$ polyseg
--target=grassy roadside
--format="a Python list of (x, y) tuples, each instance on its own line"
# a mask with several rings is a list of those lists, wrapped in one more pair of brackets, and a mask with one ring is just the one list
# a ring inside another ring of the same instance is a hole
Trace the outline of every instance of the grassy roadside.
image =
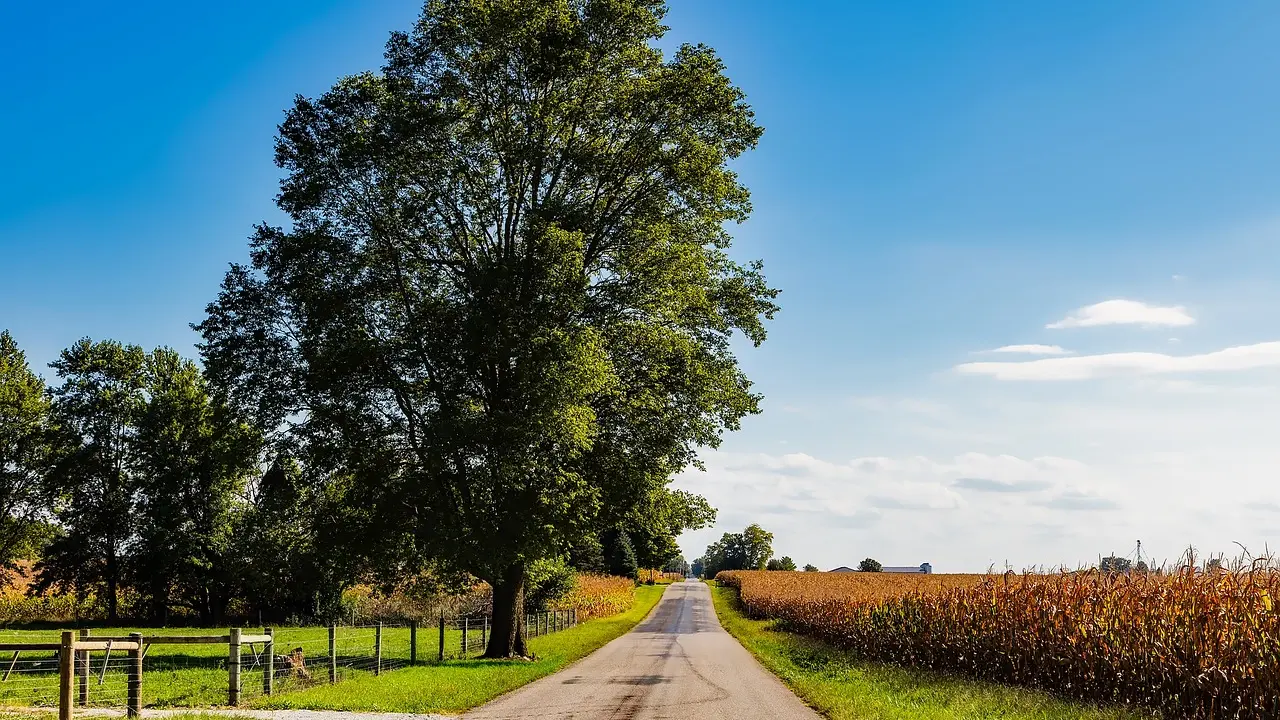
[(953, 677), (930, 672), (857, 661), (836, 647), (801, 636), (772, 629), (773, 621), (755, 621), (742, 614), (735, 590), (712, 583), (711, 588), (715, 609), (723, 627), (805, 701), (827, 717), (838, 720), (986, 720), (997, 717), (1006, 720), (1134, 720), (1152, 717), (1120, 708), (1101, 708), (1068, 702), (1042, 692)]
[(251, 707), (262, 709), (312, 709), (420, 713), (457, 713), (475, 706), (561, 669), (627, 632), (647, 616), (663, 594), (666, 585), (636, 587), (634, 607), (624, 613), (584, 623), (578, 627), (529, 640), (530, 650), (538, 658), (534, 661), (506, 661), (462, 660), (398, 670), (377, 677), (365, 676), (334, 685), (326, 685), (258, 700)]

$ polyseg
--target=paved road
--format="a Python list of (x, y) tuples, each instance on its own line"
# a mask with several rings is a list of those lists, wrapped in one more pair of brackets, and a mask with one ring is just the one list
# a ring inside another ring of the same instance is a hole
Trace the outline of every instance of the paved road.
[(719, 625), (707, 586), (696, 581), (671, 584), (651, 615), (637, 627), (573, 666), (533, 683), (463, 715), (464, 720), (650, 720), (696, 718), (700, 720), (815, 720), (820, 717), (766, 670)]

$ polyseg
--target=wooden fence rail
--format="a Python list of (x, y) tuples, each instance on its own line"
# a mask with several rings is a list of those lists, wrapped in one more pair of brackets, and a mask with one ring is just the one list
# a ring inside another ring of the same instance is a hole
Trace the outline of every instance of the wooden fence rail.
[[(226, 645), (227, 693), (228, 704), (235, 707), (241, 703), (245, 645), (250, 650), (250, 669), (261, 666), (263, 670), (262, 692), (266, 695), (274, 694), (279, 659), (275, 654), (279, 638), (273, 628), (263, 628), (261, 633), (246, 632), (241, 628), (230, 628), (228, 632), (208, 635), (93, 635), (90, 630), (62, 631), (59, 642), (28, 642), (0, 643), (0, 658), (7, 652), (12, 655), (0, 661), (5, 666), (2, 678), (6, 681), (24, 652), (54, 653), (56, 657), (59, 720), (71, 720), (74, 707), (88, 707), (92, 679), (99, 671), (90, 654), (103, 653), (101, 669), (96, 684), (101, 686), (113, 657), (118, 659), (111, 665), (116, 678), (123, 666), (126, 686), (126, 713), (129, 718), (140, 717), (144, 659), (152, 645)], [(460, 651), (463, 658), (474, 654), (476, 646), (483, 652), (490, 638), (489, 617), (459, 619), (449, 624), (461, 633)], [(572, 611), (554, 611), (526, 616), (525, 637), (534, 637), (577, 626), (577, 613)], [(373, 630), (372, 646), (360, 654), (370, 664), (363, 666), (377, 676), (388, 667), (383, 651), (388, 628), (379, 622), (376, 626), (352, 629)], [(327, 681), (335, 684), (339, 679), (338, 641), (349, 628), (331, 625), (327, 629)], [(416, 622), (408, 625), (408, 665), (419, 663), (419, 629)], [(446, 619), (439, 618), (439, 644), (437, 658), (440, 662), (454, 654), (446, 648)], [(405, 660), (404, 656), (393, 654), (390, 667)], [(399, 652), (404, 652), (404, 645), (393, 645)]]

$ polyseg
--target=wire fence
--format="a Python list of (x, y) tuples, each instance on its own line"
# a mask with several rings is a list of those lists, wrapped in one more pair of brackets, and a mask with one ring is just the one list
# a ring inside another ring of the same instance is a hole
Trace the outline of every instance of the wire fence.
[[(241, 705), (260, 698), (369, 675), (377, 675), (413, 665), (476, 658), (484, 653), (492, 634), (492, 622), (488, 616), (439, 619), (434, 627), (414, 624), (376, 624), (345, 626), (232, 629), (227, 632), (174, 628), (134, 628), (76, 631), (71, 663), (65, 669), (61, 663), (61, 630), (0, 630), (0, 714), (9, 709), (60, 706), (63, 670), (71, 676), (71, 701), (75, 708), (129, 708), (130, 673), (141, 654), (136, 707), (154, 708)], [(529, 614), (525, 619), (525, 637), (540, 637), (577, 625), (577, 614), (571, 610)]]

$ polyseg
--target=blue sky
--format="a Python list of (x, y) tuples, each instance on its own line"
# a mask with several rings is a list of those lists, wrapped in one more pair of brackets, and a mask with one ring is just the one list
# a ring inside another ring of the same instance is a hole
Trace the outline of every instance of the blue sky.
[[(784, 305), (764, 348), (743, 352), (743, 364), (766, 396), (765, 411), (708, 456), (709, 471), (679, 478), (721, 508), (721, 524), (684, 538), (691, 557), (720, 532), (756, 519), (775, 532), (778, 552), (829, 567), (872, 555), (890, 565), (930, 561), (941, 570), (1084, 562), (1142, 539), (1151, 552), (1170, 558), (1190, 543), (1213, 552), (1280, 543), (1279, 351), (1265, 343), (1280, 340), (1280, 172), (1279, 6), (1267, 2), (979, 3), (939, 4), (690, 0), (673, 3), (667, 44), (700, 40), (718, 49), (767, 129), (759, 149), (738, 163), (757, 210), (735, 233), (742, 258), (761, 257)], [(387, 0), (206, 3), (8, 3), (0, 7), (0, 136), (0, 320), (40, 366), (82, 335), (195, 351), (192, 331), (229, 262), (243, 260), (252, 223), (281, 220), (272, 203), (278, 173), (271, 161), (274, 127), (295, 94), (317, 95), (342, 75), (377, 67), (387, 32), (410, 25), (419, 3)]]

